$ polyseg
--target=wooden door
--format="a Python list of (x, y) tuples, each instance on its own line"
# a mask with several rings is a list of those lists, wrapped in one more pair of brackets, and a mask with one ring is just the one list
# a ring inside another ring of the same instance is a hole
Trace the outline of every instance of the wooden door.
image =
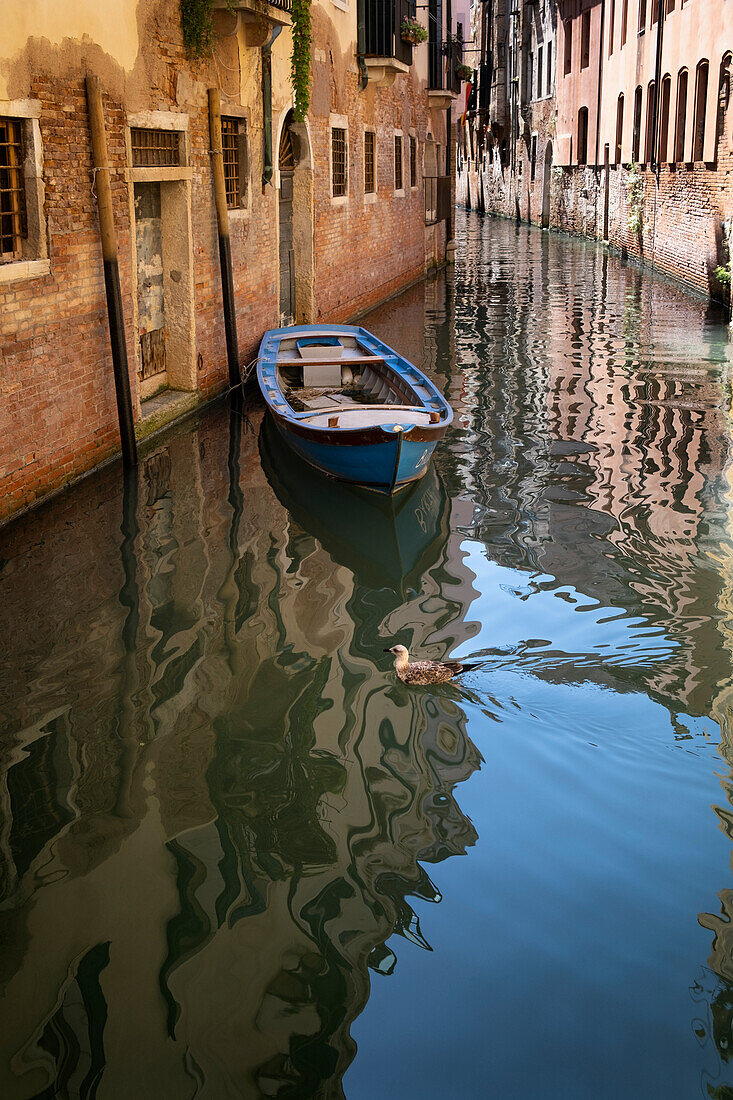
[(285, 124), (281, 138), (278, 163), (280, 178), (279, 203), (279, 256), (280, 278), (280, 316), (282, 325), (292, 324), (295, 314), (295, 261), (293, 245), (293, 194), (295, 163), (293, 144), (289, 125)]
[(139, 392), (142, 400), (167, 385), (166, 358), (166, 333), (163, 276), (163, 251), (160, 183), (138, 183), (134, 185), (138, 318), (138, 330), (140, 345), (140, 357), (138, 369)]

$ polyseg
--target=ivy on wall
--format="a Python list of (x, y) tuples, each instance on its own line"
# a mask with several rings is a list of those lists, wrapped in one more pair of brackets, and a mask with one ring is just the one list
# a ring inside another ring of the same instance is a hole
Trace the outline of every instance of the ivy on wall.
[[(292, 0), (292, 37), (291, 78), (294, 95), (294, 117), (297, 122), (304, 122), (310, 103), (311, 67), (311, 0)], [(184, 44), (189, 55), (196, 59), (211, 56), (213, 44), (213, 0), (180, 0), (181, 19)], [(230, 11), (235, 11), (235, 0), (228, 0), (227, 5)]]
[(195, 58), (201, 58), (210, 54), (212, 49), (213, 29), (212, 0), (181, 0), (181, 19), (184, 44), (188, 53)]
[[(198, 59), (211, 55), (213, 44), (213, 0), (180, 0), (181, 19), (184, 44), (189, 55)], [(230, 12), (235, 13), (235, 0), (227, 0), (226, 6)]]
[(309, 107), (311, 78), (310, 66), (311, 54), (311, 0), (292, 0), (292, 38), (291, 77), (294, 94), (294, 117), (296, 122), (304, 122)]

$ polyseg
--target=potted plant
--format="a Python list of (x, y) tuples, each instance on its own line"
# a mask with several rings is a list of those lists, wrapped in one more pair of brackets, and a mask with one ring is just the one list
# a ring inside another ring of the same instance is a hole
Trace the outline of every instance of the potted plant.
[(428, 39), (428, 29), (420, 24), (415, 18), (409, 17), (405, 17), (402, 22), (400, 29), (400, 35), (402, 40), (413, 45), (420, 44)]
[(472, 80), (473, 76), (473, 68), (466, 64), (462, 63), (456, 66), (456, 74), (459, 80), (464, 81)]

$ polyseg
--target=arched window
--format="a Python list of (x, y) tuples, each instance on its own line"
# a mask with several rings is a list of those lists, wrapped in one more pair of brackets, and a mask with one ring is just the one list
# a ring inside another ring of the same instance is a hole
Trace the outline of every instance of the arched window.
[(708, 85), (709, 64), (707, 60), (701, 60), (697, 66), (695, 92), (695, 106), (693, 130), (693, 161), (704, 161), (704, 145), (706, 114), (706, 105)]
[(725, 120), (730, 100), (731, 82), (731, 63), (732, 57), (731, 53), (726, 53), (721, 62), (719, 78), (718, 104), (716, 126), (716, 133), (715, 156), (718, 157), (720, 149), (720, 143), (725, 132)]
[(647, 164), (651, 164), (654, 158), (654, 134), (655, 116), (654, 118), (656, 86), (653, 80), (648, 84), (647, 95), (646, 126), (645, 141), (645, 150), (644, 159)]
[(667, 73), (662, 80), (660, 103), (659, 138), (659, 143), (657, 160), (660, 165), (668, 160), (669, 123), (670, 113), (671, 87), (671, 77)]
[(632, 139), (632, 160), (638, 164), (640, 157), (641, 130), (642, 112), (642, 87), (638, 85), (635, 92)]
[(587, 165), (588, 131), (588, 107), (581, 107), (578, 113), (578, 148), (577, 161), (579, 165)]
[(623, 127), (624, 115), (624, 95), (620, 94), (617, 101), (616, 130), (616, 137), (614, 155), (614, 164), (620, 164), (622, 157)]
[(688, 78), (688, 71), (684, 69), (678, 73), (677, 92), (677, 102), (675, 128), (674, 151), (673, 160), (677, 163), (684, 163), (687, 100)]

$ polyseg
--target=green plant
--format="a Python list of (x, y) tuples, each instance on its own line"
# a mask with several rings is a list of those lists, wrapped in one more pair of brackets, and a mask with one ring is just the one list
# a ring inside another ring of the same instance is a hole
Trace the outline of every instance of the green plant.
[(423, 42), (427, 40), (429, 36), (428, 29), (420, 24), (415, 18), (409, 17), (405, 17), (402, 22), (400, 28), (400, 34), (402, 39), (415, 45)]
[(292, 0), (292, 38), (291, 77), (294, 93), (294, 119), (302, 123), (305, 119), (310, 101), (311, 72), (310, 68), (311, 58), (311, 0)]
[[(213, 0), (181, 0), (180, 7), (184, 45), (189, 55), (195, 58), (210, 56), (213, 44)], [(232, 14), (235, 10), (235, 0), (227, 0), (226, 7)]]
[(463, 81), (467, 81), (473, 79), (473, 69), (468, 64), (459, 64), (456, 68), (456, 74), (459, 79)]
[(629, 230), (632, 234), (639, 236), (643, 230), (644, 218), (644, 181), (638, 166), (634, 161), (629, 167), (626, 182), (628, 201), (628, 213), (627, 222)]
[(731, 266), (730, 261), (725, 265), (716, 267), (714, 271), (715, 278), (723, 287), (730, 288), (731, 284)]

